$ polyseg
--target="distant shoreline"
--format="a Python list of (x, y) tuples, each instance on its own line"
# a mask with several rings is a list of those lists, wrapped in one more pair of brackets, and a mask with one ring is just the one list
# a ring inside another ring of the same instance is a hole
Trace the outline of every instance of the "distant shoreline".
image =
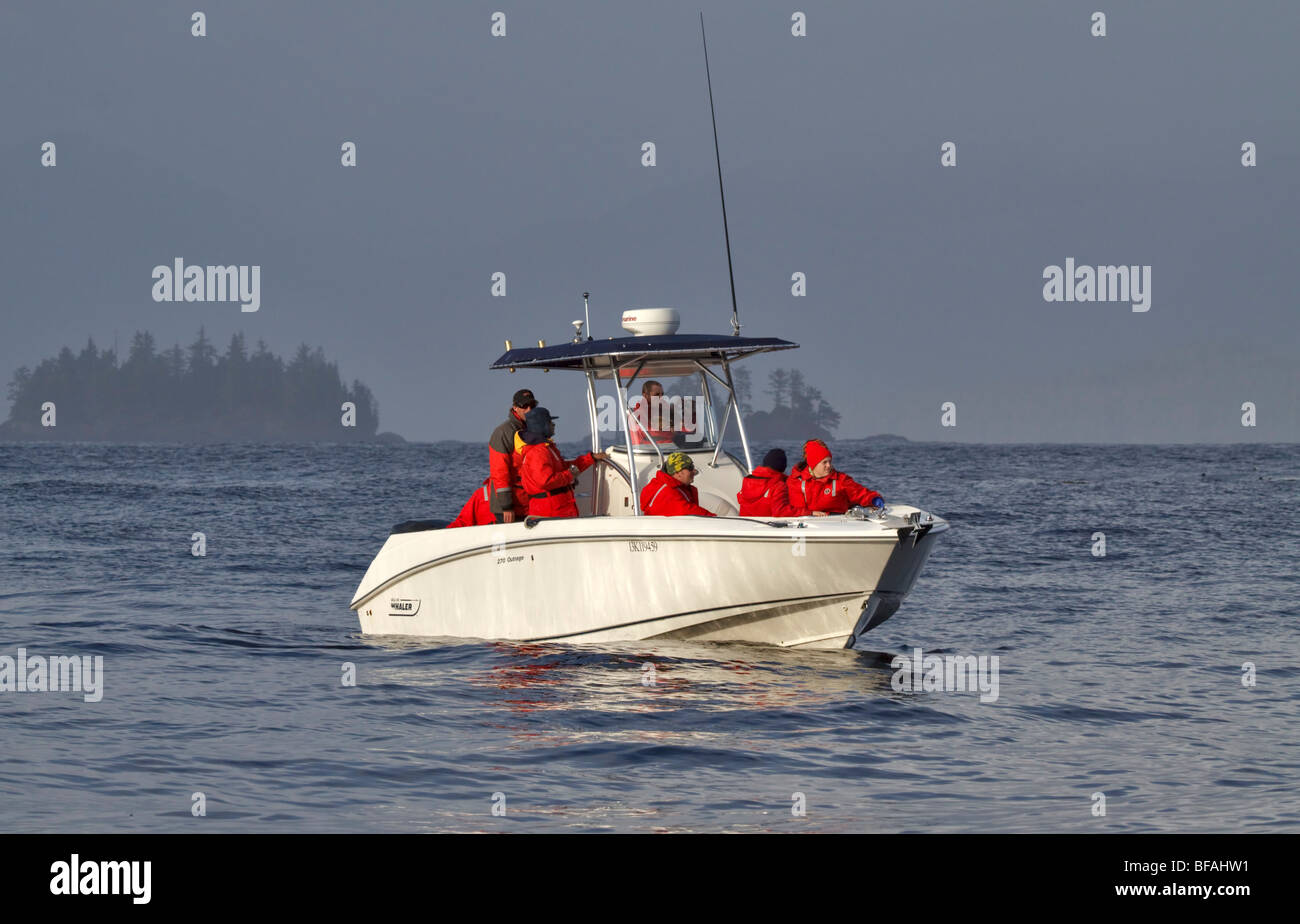
[(217, 442), (283, 443), (304, 441), (405, 443), (400, 434), (378, 432), (379, 406), (371, 390), (360, 381), (344, 382), (337, 363), (327, 360), (322, 349), (300, 344), (292, 358), (280, 358), (261, 339), (251, 351), (242, 332), (234, 333), (224, 354), (217, 350), (201, 325), (196, 340), (186, 349), (177, 344), (160, 352), (152, 333), (136, 331), (124, 361), (115, 348), (100, 350), (91, 338), (78, 354), (65, 345), (56, 356), (43, 359), (34, 368), (18, 367), (8, 385), (9, 417), (0, 426), (0, 440), (43, 442), (79, 441), (207, 444)]
[(472, 445), (466, 441), (444, 440), (433, 443), (410, 442), (397, 433), (385, 432), (366, 437), (334, 439), (314, 438), (292, 438), (284, 439), (233, 437), (187, 438), (170, 439), (150, 438), (66, 436), (62, 435), (32, 436), (22, 432), (14, 434), (7, 431), (6, 426), (10, 421), (0, 422), (0, 444), (86, 444), (109, 445), (203, 446), (220, 445), (264, 445), (268, 446), (287, 445), (432, 445), (447, 444)]

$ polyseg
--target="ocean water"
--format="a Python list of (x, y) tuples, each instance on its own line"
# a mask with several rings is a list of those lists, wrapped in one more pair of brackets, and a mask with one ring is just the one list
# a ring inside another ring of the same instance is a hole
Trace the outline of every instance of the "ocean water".
[[(798, 652), (728, 644), (527, 645), (446, 639), (398, 640), (361, 637), (347, 602), (391, 525), (408, 518), (451, 517), (482, 477), (483, 453), (476, 446), (0, 444), (0, 655), (102, 655), (103, 699), (94, 703), (75, 693), (0, 692), (0, 830), (70, 832), (1064, 831), (1295, 831), (1300, 829), (1300, 468), (1296, 446), (989, 446), (837, 442), (837, 465), (893, 500), (912, 502), (952, 522), (903, 608), (852, 651)], [(890, 658), (912, 652), (999, 657), (999, 698), (986, 704), (975, 693), (895, 691)], [(206, 556), (191, 555), (192, 533), (206, 534)], [(1105, 533), (1106, 556), (1093, 556), (1094, 532)], [(655, 664), (656, 684), (642, 684), (644, 662)], [(356, 686), (343, 686), (344, 664), (355, 665)], [(207, 814), (192, 814), (198, 792)]]

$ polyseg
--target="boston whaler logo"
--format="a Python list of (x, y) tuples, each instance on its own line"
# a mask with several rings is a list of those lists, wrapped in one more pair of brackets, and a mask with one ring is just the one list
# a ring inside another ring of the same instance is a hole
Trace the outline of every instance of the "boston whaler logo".
[(413, 616), (417, 614), (420, 607), (421, 599), (390, 598), (389, 607), (389, 615), (402, 616)]
[(999, 695), (999, 656), (924, 655), (922, 649), (916, 647), (911, 658), (906, 655), (896, 655), (890, 663), (895, 670), (890, 684), (896, 692), (980, 692), (980, 701), (986, 703), (996, 702)]
[(74, 853), (68, 861), (57, 861), (51, 865), (50, 871), (53, 875), (50, 884), (50, 892), (55, 895), (133, 895), (133, 904), (149, 904), (151, 897), (151, 861), (106, 861), (80, 860), (79, 855)]

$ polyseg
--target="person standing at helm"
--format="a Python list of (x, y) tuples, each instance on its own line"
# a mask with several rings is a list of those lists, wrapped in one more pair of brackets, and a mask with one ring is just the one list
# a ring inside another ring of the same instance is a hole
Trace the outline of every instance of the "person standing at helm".
[(648, 380), (643, 383), (641, 397), (633, 401), (629, 411), (629, 434), (633, 445), (645, 445), (652, 441), (658, 443), (672, 443), (674, 438), (674, 428), (677, 424), (672, 413), (672, 407), (666, 399), (662, 384), (655, 380)]
[(763, 463), (743, 479), (741, 489), (737, 495), (739, 516), (791, 517), (800, 515), (800, 509), (790, 503), (785, 468), (788, 461), (785, 452), (779, 448), (770, 450), (763, 458)]
[(805, 460), (794, 466), (788, 480), (789, 501), (800, 510), (800, 515), (813, 515), (822, 516), (845, 513), (850, 507), (861, 506), (884, 507), (883, 497), (877, 492), (864, 487), (845, 474), (836, 470), (831, 461), (831, 452), (823, 441), (816, 439), (805, 442), (803, 449)]
[(598, 461), (606, 460), (608, 454), (588, 452), (571, 461), (565, 460), (551, 439), (555, 431), (554, 418), (545, 407), (534, 407), (526, 415), (523, 429), (518, 436), (522, 446), (519, 465), (522, 488), (529, 501), (528, 516), (549, 517), (578, 517), (579, 513), (574, 494), (576, 475)]
[(520, 481), (515, 456), (515, 435), (523, 429), (525, 414), (538, 404), (533, 394), (529, 389), (521, 389), (514, 394), (507, 420), (492, 431), (489, 441), (489, 466), (491, 486), (490, 509), (498, 523), (512, 523), (517, 517), (527, 516), (528, 500), (520, 488)]
[(716, 516), (699, 505), (698, 490), (692, 484), (697, 471), (690, 456), (683, 452), (673, 452), (666, 458), (662, 467), (641, 492), (640, 503), (642, 514), (656, 516), (673, 516), (690, 515), (711, 517)]

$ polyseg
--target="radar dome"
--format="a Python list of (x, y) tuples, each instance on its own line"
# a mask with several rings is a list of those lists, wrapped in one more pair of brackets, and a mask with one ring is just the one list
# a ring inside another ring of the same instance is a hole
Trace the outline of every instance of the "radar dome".
[(680, 325), (680, 316), (675, 308), (655, 308), (627, 309), (622, 314), (622, 328), (635, 336), (671, 335), (676, 333)]

